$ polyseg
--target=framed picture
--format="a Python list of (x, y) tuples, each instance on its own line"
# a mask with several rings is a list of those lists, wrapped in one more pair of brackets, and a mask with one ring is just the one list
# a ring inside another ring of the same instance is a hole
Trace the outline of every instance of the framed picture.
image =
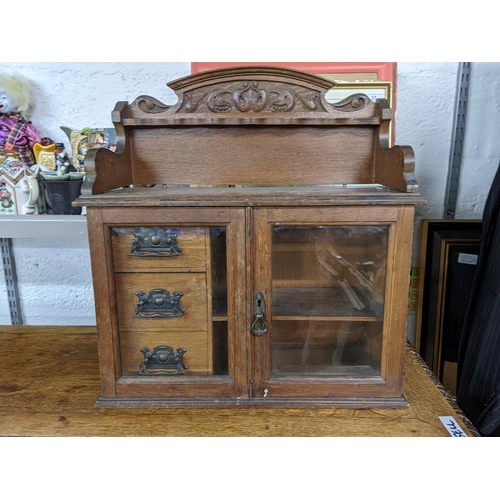
[(455, 397), (458, 354), (461, 333), (478, 261), (482, 225), (480, 220), (427, 220), (423, 219), (420, 226), (419, 275), (415, 339), (415, 347), (449, 393)]
[[(333, 103), (338, 102), (353, 94), (360, 93), (366, 94), (372, 101), (382, 98), (388, 100), (390, 106), (392, 107), (392, 82), (337, 82), (336, 85), (326, 93), (326, 98), (328, 102)], [(330, 75), (319, 75), (327, 78), (334, 80)]]
[(395, 81), (396, 69), (396, 63), (390, 62), (191, 62), (191, 71), (192, 73), (236, 66), (271, 66), (284, 67), (321, 75), (328, 74), (335, 76), (335, 80), (358, 81)]

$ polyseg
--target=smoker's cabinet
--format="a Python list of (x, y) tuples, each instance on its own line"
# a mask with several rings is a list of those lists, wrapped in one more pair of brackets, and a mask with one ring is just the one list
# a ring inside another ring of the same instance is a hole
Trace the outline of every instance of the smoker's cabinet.
[(414, 207), (423, 201), (413, 174), (414, 160), (410, 146), (389, 146), (390, 108), (385, 100), (373, 102), (364, 94), (353, 95), (338, 103), (329, 103), (324, 96), (334, 83), (316, 76), (282, 68), (240, 67), (197, 74), (169, 83), (179, 100), (171, 107), (149, 96), (140, 96), (131, 104), (118, 102), (112, 115), (117, 133), (117, 150), (90, 149), (85, 160), (87, 174), (77, 206), (86, 206), (95, 296), (101, 382), (100, 406), (143, 405), (294, 405), (403, 406), (402, 373)]
[(100, 229), (91, 233), (94, 275), (102, 285), (97, 287), (100, 360), (104, 391), (99, 403), (174, 404), (213, 404), (221, 401), (254, 404), (297, 404), (301, 401), (332, 404), (347, 403), (382, 405), (401, 403), (402, 358), (406, 313), (413, 206), (321, 206), (313, 208), (285, 207), (224, 208), (88, 208), (89, 226)]

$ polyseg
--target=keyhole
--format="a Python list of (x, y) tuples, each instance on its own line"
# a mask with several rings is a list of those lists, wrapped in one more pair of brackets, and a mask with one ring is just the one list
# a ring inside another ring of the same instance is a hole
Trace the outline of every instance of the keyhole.
[(261, 307), (261, 300), (259, 299), (257, 299), (257, 305), (260, 310)]

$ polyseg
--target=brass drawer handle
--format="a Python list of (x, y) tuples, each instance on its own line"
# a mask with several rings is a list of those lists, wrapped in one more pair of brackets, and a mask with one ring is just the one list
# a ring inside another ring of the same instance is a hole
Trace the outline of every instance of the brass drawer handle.
[[(139, 349), (143, 354), (144, 358), (141, 363), (139, 374), (144, 375), (175, 375), (184, 374), (188, 367), (183, 361), (183, 356), (186, 352), (186, 349), (180, 347), (174, 352), (172, 347), (164, 345), (154, 347), (153, 351), (146, 347)], [(160, 370), (162, 371), (149, 372), (148, 369)]]
[(168, 229), (161, 227), (154, 227), (150, 228), (134, 228), (130, 229), (134, 237), (129, 255), (133, 256), (148, 257), (174, 257), (179, 256), (182, 250), (177, 243), (177, 237), (182, 232), (178, 229)]
[(184, 295), (182, 292), (176, 291), (171, 295), (169, 291), (164, 289), (153, 289), (147, 294), (143, 291), (138, 291), (135, 293), (139, 300), (136, 307), (135, 313), (135, 317), (150, 318), (162, 318), (179, 317), (183, 315), (185, 311), (180, 305), (180, 298)]

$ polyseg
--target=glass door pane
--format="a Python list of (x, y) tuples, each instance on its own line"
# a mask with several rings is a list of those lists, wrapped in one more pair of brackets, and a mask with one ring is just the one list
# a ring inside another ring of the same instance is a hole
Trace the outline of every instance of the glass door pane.
[(384, 304), (389, 226), (334, 226), (298, 227), (274, 225), (272, 239), (272, 326), (271, 330), (272, 376), (372, 377), (380, 375)]

